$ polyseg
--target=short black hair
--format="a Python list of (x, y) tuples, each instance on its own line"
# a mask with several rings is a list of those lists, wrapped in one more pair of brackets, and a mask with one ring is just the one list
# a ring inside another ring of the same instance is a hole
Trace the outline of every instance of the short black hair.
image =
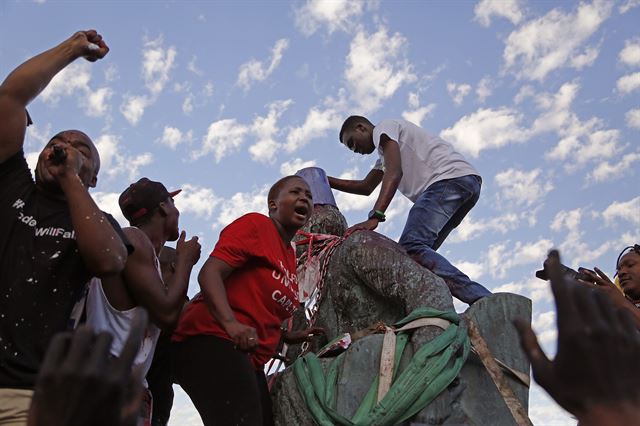
[(268, 193), (267, 201), (268, 202), (277, 198), (281, 190), (283, 185), (290, 180), (295, 178), (303, 180), (306, 184), (306, 181), (301, 176), (295, 175), (290, 175), (284, 177), (280, 179), (272, 185)]
[(339, 142), (344, 143), (342, 139), (344, 132), (350, 129), (354, 128), (359, 124), (365, 124), (374, 125), (367, 118), (362, 116), (352, 115), (347, 118), (344, 122), (340, 130), (339, 137)]

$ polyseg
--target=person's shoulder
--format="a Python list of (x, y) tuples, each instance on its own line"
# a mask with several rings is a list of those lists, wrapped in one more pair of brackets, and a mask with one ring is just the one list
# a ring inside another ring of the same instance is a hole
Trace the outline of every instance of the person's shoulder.
[(389, 119), (384, 119), (378, 122), (374, 127), (375, 128), (380, 127), (382, 128), (386, 126), (393, 125), (397, 125), (402, 123), (400, 122), (405, 120), (395, 119), (391, 119), (387, 118)]
[(244, 215), (236, 219), (231, 225), (246, 224), (253, 224), (259, 226), (263, 226), (263, 224), (270, 222), (270, 218), (261, 213), (256, 212), (252, 212)]
[(153, 245), (151, 241), (147, 235), (143, 231), (138, 228), (134, 227), (126, 227), (122, 229), (125, 236), (126, 236), (134, 250), (133, 251), (134, 254), (147, 256), (150, 252), (149, 250), (153, 251)]
[(15, 172), (22, 173), (26, 176), (28, 175), (31, 179), (31, 175), (29, 171), (29, 167), (24, 154), (24, 152), (22, 149), (16, 153), (12, 155), (4, 161), (0, 163), (0, 177), (7, 177), (7, 179), (11, 173), (12, 180)]

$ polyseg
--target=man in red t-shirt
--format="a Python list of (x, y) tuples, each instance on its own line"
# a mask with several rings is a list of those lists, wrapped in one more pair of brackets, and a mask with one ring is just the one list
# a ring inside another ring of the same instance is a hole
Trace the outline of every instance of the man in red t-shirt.
[[(295, 251), (291, 244), (292, 238), (311, 216), (313, 207), (311, 191), (303, 178), (289, 175), (275, 183), (268, 193), (269, 217), (256, 213), (246, 214), (229, 225), (221, 232), (219, 241), (199, 274), (201, 293), (188, 305), (172, 338), (176, 342), (175, 379), (189, 395), (200, 414), (205, 425), (247, 425), (272, 424), (271, 405), (263, 369), (265, 364), (275, 353), (282, 336), (281, 325), (299, 306)], [(317, 330), (305, 330), (304, 335), (314, 334)]]

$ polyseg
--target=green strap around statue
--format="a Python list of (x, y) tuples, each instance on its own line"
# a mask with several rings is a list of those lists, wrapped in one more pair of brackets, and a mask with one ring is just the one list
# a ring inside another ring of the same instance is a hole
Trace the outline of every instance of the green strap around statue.
[(303, 395), (309, 410), (316, 422), (322, 426), (342, 425), (353, 426), (389, 426), (397, 424), (415, 415), (425, 407), (447, 387), (457, 376), (469, 353), (470, 345), (466, 330), (459, 326), (459, 316), (454, 312), (445, 312), (429, 308), (418, 308), (394, 326), (399, 327), (419, 318), (443, 318), (452, 323), (444, 332), (420, 348), (402, 374), (396, 377), (401, 356), (410, 337), (410, 332), (398, 332), (395, 351), (394, 380), (388, 392), (380, 402), (376, 404), (379, 379), (377, 375), (370, 388), (353, 417), (350, 420), (336, 412), (336, 388), (339, 368), (342, 363), (344, 353), (335, 358), (329, 366), (326, 376), (316, 354), (310, 353), (298, 359), (293, 366), (299, 392)]

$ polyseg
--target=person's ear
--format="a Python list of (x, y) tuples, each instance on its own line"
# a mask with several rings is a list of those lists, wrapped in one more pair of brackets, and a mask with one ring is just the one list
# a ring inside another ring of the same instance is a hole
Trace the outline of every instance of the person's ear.
[(269, 200), (268, 203), (268, 208), (269, 212), (271, 212), (277, 210), (277, 205), (275, 200)]
[(168, 214), (166, 203), (163, 201), (164, 202), (160, 202), (158, 206), (158, 211), (160, 212), (161, 216), (165, 217), (169, 215)]
[(91, 188), (95, 188), (98, 180), (97, 175), (94, 175), (90, 182), (89, 181), (88, 187)]

